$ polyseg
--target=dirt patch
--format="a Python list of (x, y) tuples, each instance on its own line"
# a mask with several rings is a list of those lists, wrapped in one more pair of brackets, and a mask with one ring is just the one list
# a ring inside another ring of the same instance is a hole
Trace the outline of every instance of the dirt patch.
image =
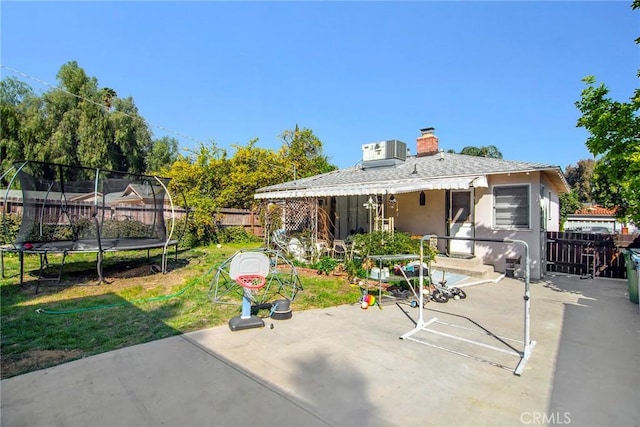
[(45, 368), (63, 363), (80, 358), (84, 354), (79, 350), (36, 350), (28, 352), (1, 356), (1, 378), (5, 379), (27, 371), (32, 371)]
[(317, 270), (315, 269), (308, 268), (304, 267), (294, 267), (296, 268), (296, 272), (300, 275), (309, 276), (319, 275)]
[(95, 270), (64, 273), (60, 283), (55, 280), (41, 282), (36, 295), (35, 291), (38, 281), (34, 278), (26, 279), (21, 291), (27, 296), (34, 297), (50, 294), (56, 294), (62, 289), (72, 287), (80, 287), (84, 289), (83, 295), (99, 295), (132, 287), (141, 286), (146, 289), (162, 286), (171, 287), (182, 284), (194, 273), (187, 268), (189, 261), (182, 261), (178, 264), (172, 266), (166, 274), (161, 273), (161, 267), (157, 264), (150, 262), (129, 266), (110, 266), (103, 271), (104, 282), (100, 283)]
[[(296, 267), (296, 272), (300, 275), (307, 277), (314, 276), (325, 275), (324, 273), (320, 273), (315, 269), (303, 267)], [(328, 276), (337, 277), (343, 277), (345, 278), (349, 276), (343, 269), (337, 268)]]

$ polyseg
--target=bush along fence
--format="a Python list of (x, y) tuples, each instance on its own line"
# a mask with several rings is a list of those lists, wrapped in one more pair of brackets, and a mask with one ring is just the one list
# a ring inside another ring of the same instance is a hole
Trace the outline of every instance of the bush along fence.
[(626, 269), (624, 256), (621, 249), (631, 247), (640, 247), (640, 235), (619, 234), (621, 235), (565, 232), (548, 232), (546, 245), (547, 251), (546, 267), (547, 272), (557, 272), (591, 277), (626, 278)]
[(223, 227), (242, 227), (249, 233), (256, 236), (263, 236), (263, 230), (258, 213), (251, 210), (228, 208), (221, 208), (215, 218)]

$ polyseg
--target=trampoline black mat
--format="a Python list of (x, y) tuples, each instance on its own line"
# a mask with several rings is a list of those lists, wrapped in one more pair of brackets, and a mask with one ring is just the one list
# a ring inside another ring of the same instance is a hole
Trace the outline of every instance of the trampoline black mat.
[(15, 251), (21, 251), (25, 253), (71, 253), (94, 252), (99, 252), (101, 247), (103, 252), (152, 249), (157, 248), (162, 248), (166, 246), (175, 246), (179, 242), (176, 240), (163, 240), (147, 238), (129, 238), (125, 239), (102, 239), (99, 244), (97, 240), (65, 241), (57, 241), (42, 243), (27, 243), (15, 246)]

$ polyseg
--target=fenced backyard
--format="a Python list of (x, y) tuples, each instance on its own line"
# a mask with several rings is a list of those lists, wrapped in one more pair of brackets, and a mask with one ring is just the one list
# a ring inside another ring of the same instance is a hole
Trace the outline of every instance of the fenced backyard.
[(627, 273), (622, 249), (632, 247), (640, 247), (640, 235), (621, 234), (617, 235), (609, 234), (582, 233), (570, 232), (548, 232), (546, 247), (547, 251), (546, 264), (546, 272), (555, 272), (585, 276), (626, 279)]

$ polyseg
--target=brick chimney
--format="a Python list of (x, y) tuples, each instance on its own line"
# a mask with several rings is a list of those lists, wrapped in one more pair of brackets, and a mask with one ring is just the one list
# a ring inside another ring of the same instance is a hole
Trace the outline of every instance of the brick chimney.
[(439, 149), (438, 143), (438, 139), (435, 135), (433, 126), (428, 128), (420, 129), (421, 136), (417, 138), (417, 151), (416, 156), (419, 157), (432, 155), (437, 154)]

